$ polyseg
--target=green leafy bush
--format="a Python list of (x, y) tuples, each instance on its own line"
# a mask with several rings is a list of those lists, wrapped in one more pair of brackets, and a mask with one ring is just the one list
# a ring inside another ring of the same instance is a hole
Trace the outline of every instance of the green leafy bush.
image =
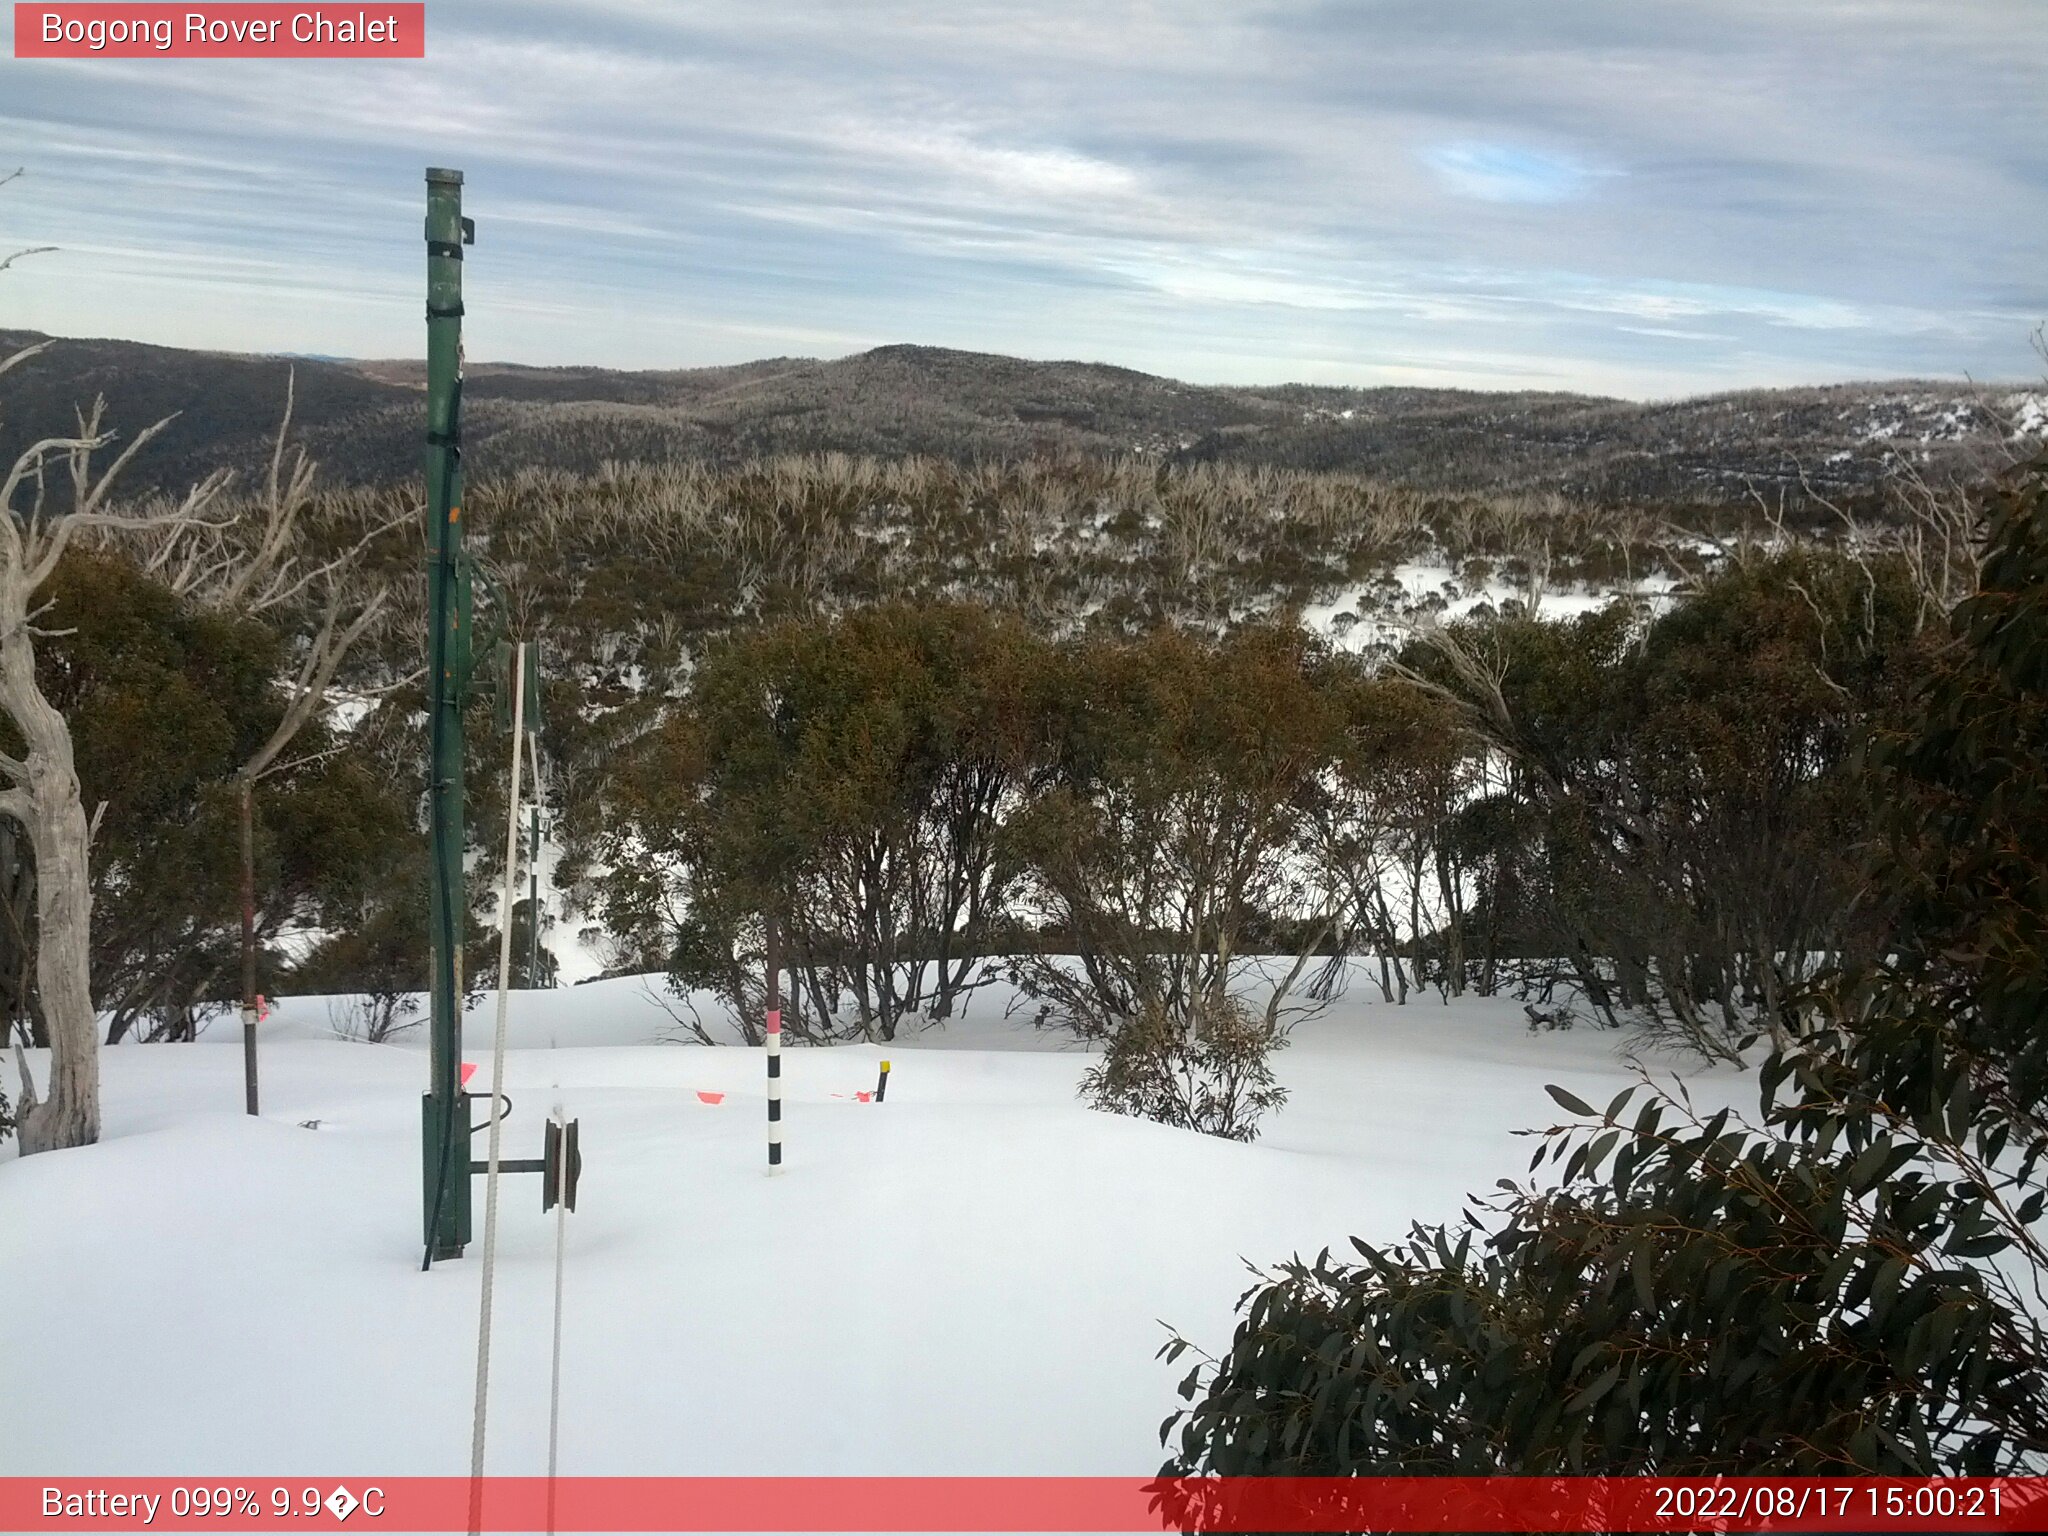
[(2044, 1464), (2042, 1336), (1987, 1258), (2007, 1246), (1982, 1198), (1922, 1145), (1852, 1114), (1759, 1132), (1651, 1092), (1631, 1118), (1626, 1093), (1601, 1115), (1553, 1090), (1583, 1120), (1547, 1131), (1537, 1159), (1564, 1161), (1562, 1185), (1514, 1187), (1464, 1228), (1417, 1228), (1406, 1243), (1384, 1250), (1353, 1240), (1362, 1262), (1297, 1261), (1252, 1296), (1224, 1359), (1189, 1374), (1174, 1471), (1235, 1475), (1443, 1473), (2003, 1474)]
[(1095, 1107), (1246, 1143), (1257, 1139), (1259, 1118), (1284, 1103), (1288, 1093), (1276, 1083), (1269, 1057), (1287, 1043), (1284, 1033), (1233, 998), (1218, 995), (1179, 1015), (1155, 1001), (1114, 1034), (1102, 1060), (1085, 1073), (1080, 1091)]

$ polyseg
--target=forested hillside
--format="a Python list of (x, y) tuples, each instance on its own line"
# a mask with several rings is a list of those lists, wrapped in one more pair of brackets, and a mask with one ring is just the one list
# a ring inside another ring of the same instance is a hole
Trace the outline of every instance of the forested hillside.
[[(590, 474), (608, 461), (736, 463), (753, 457), (812, 452), (932, 456), (959, 462), (1060, 454), (1137, 455), (1172, 464), (1212, 463), (1359, 473), (1429, 491), (1552, 491), (1603, 504), (1720, 505), (1812, 488), (1833, 498), (1866, 494), (1901, 459), (1937, 476), (1978, 477), (2048, 420), (2048, 397), (2021, 387), (1908, 381), (1745, 393), (1654, 403), (1560, 394), (1309, 387), (1205, 387), (1096, 364), (1031, 360), (893, 345), (837, 360), (775, 359), (729, 367), (653, 372), (472, 364), (464, 387), (471, 473), (483, 477), (531, 467)], [(224, 464), (251, 468), (264, 459), (289, 370), (297, 372), (300, 431), (332, 484), (384, 484), (416, 474), (423, 374), (419, 363), (249, 357), (103, 340), (64, 340), (0, 385), (0, 456), (70, 424), (73, 405), (104, 392), (112, 421), (135, 425), (180, 413), (131, 483), (172, 489)], [(0, 331), (0, 348), (37, 338)]]

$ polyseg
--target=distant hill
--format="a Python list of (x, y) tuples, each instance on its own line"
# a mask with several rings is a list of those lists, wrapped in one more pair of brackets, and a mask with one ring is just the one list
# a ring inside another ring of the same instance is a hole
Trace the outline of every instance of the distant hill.
[[(732, 459), (805, 450), (971, 458), (1073, 452), (1357, 472), (1424, 489), (1553, 491), (1602, 502), (1721, 503), (1802, 483), (1849, 496), (1869, 486), (1902, 453), (1942, 474), (1994, 468), (2048, 423), (2048, 395), (2017, 387), (1908, 381), (1749, 392), (1651, 404), (1569, 394), (1442, 390), (1197, 386), (1101, 364), (1035, 361), (914, 346), (889, 346), (837, 360), (781, 358), (727, 367), (645, 372), (472, 363), (465, 385), (468, 466), (474, 476), (537, 465), (588, 473), (605, 460)], [(103, 392), (110, 424), (127, 433), (175, 411), (179, 418), (132, 472), (134, 486), (180, 487), (222, 464), (250, 471), (262, 463), (282, 405), (287, 368), (297, 372), (298, 430), (332, 482), (401, 482), (418, 472), (423, 363), (249, 356), (70, 338), (0, 381), (0, 463), (33, 438), (70, 429), (72, 408)], [(0, 349), (44, 337), (0, 331)]]

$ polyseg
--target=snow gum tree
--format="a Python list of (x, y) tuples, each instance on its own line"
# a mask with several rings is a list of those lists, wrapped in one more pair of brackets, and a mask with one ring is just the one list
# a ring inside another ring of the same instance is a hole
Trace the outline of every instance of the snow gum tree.
[[(112, 441), (97, 403), (70, 437), (41, 439), (22, 451), (0, 485), (0, 708), (13, 738), (0, 751), (0, 813), (25, 828), (36, 862), (36, 987), (52, 1047), (48, 1080), (39, 1092), (18, 1053), (22, 1079), (17, 1131), (23, 1155), (92, 1143), (100, 1134), (97, 1034), (90, 979), (90, 851), (92, 824), (82, 800), (69, 725), (43, 692), (36, 666), (38, 598), (76, 536), (87, 530), (121, 525), (171, 530), (197, 526), (223, 482), (217, 477), (202, 483), (179, 505), (133, 518), (107, 511), (106, 502), (121, 471), (166, 423), (139, 433), (105, 470), (94, 471), (93, 453)], [(48, 344), (38, 344), (0, 360), (0, 375), (27, 361)], [(48, 468), (61, 464), (69, 483), (52, 490)]]
[[(139, 434), (102, 471), (93, 456), (114, 439), (103, 426), (104, 402), (79, 415), (75, 434), (38, 440), (19, 453), (0, 491), (0, 756), (0, 813), (24, 829), (34, 871), (32, 1010), (51, 1051), (48, 1083), (38, 1092), (24, 1055), (16, 1054), (22, 1082), (18, 1132), (24, 1154), (93, 1142), (99, 1131), (94, 979), (92, 841), (106, 802), (87, 815), (74, 734), (38, 663), (39, 642), (65, 638), (42, 628), (67, 554), (89, 542), (117, 544), (135, 557), (147, 579), (187, 609), (211, 608), (229, 628), (325, 593), (268, 731), (237, 744), (246, 753), (235, 772), (240, 805), (242, 972), (245, 996), (255, 991), (258, 941), (253, 794), (258, 779), (286, 769), (282, 754), (319, 715), (341, 661), (383, 611), (383, 592), (355, 593), (344, 579), (383, 525), (322, 561), (301, 559), (301, 523), (313, 472), (302, 456), (282, 475), (290, 411), (289, 396), (266, 491), (256, 507), (225, 505), (225, 474), (208, 477), (180, 502), (155, 501), (116, 509), (109, 500), (122, 470), (169, 424), (167, 418)], [(184, 955), (213, 925), (199, 913), (174, 946)], [(26, 363), (49, 345), (43, 342), (0, 360), (0, 374)], [(171, 730), (135, 747), (144, 762), (180, 733)], [(248, 1042), (249, 1112), (256, 1111), (253, 1032)], [(268, 676), (256, 681), (257, 714), (273, 687)], [(163, 980), (179, 967), (161, 966)]]
[(669, 971), (676, 992), (708, 987), (726, 1002), (744, 1032), (755, 1027), (767, 920), (777, 920), (791, 985), (783, 1010), (793, 1030), (891, 1040), (906, 1017), (946, 1018), (979, 981), (1007, 920), (1020, 871), (998, 834), (1003, 819), (1044, 768), (1049, 748), (1049, 648), (1014, 621), (981, 606), (888, 604), (830, 619), (794, 621), (736, 638), (708, 654), (685, 707), (641, 745), (624, 785), (607, 855), (606, 920)]
[[(1163, 628), (1134, 641), (1091, 641), (1067, 649), (1059, 768), (1008, 829), (1029, 874), (1028, 900), (1049, 916), (1048, 931), (1077, 961), (1028, 956), (1019, 966), (1020, 984), (1051, 1006), (1053, 1020), (1086, 1039), (1104, 1039), (1154, 1008), (1179, 1025), (1236, 992), (1272, 1028), (1312, 952), (1327, 938), (1334, 911), (1302, 857), (1308, 810), (1335, 751), (1338, 722), (1316, 643), (1301, 630), (1248, 629), (1222, 643)], [(1241, 964), (1278, 919), (1292, 919), (1296, 953), (1269, 979)]]
[[(1343, 984), (1353, 954), (1370, 955), (1383, 997), (1400, 1002), (1429, 979), (1430, 947), (1424, 939), (1437, 924), (1448, 930), (1459, 909), (1460, 882), (1449, 861), (1449, 829), (1467, 792), (1476, 752), (1451, 707), (1401, 679), (1364, 671), (1333, 669), (1328, 684), (1328, 700), (1337, 720), (1331, 764), (1317, 792), (1308, 797), (1306, 827), (1310, 859), (1336, 914), (1332, 951), (1313, 981), (1311, 991), (1327, 997)], [(1440, 944), (1435, 976), (1447, 996), (1463, 983), (1454, 944)], [(1438, 873), (1436, 901), (1429, 901), (1428, 876)]]
[(1622, 604), (1556, 623), (1514, 614), (1434, 630), (1403, 659), (1410, 680), (1455, 707), (1498, 782), (1439, 829), (1437, 840), (1457, 851), (1460, 820), (1484, 827), (1499, 846), (1475, 866), (1478, 905), (1526, 957), (1524, 980), (1545, 990), (1560, 983), (1603, 1023), (1628, 1025), (1716, 1060), (1737, 1061), (1736, 1040), (1755, 1029), (1788, 1043), (1792, 997), (1812, 975), (1816, 960), (1870, 952), (1875, 912), (1855, 852), (1871, 833), (1872, 792), (1856, 745), (1891, 713), (1925, 659), (1924, 613), (1903, 561), (1800, 550), (1736, 560), (1655, 619)]
[(153, 545), (147, 561), (182, 599), (242, 618), (272, 616), (311, 606), (315, 614), (302, 629), (300, 663), (284, 688), (284, 706), (273, 728), (236, 771), (242, 912), (241, 973), (244, 1028), (245, 1098), (248, 1114), (259, 1109), (256, 1031), (259, 951), (256, 876), (256, 794), (259, 783), (293, 765), (284, 755), (324, 710), (336, 675), (354, 647), (376, 626), (388, 602), (388, 589), (358, 582), (358, 570), (370, 545), (399, 526), (418, 521), (415, 507), (374, 524), (353, 543), (319, 562), (302, 559), (302, 522), (311, 503), (315, 467), (300, 450), (285, 469), (294, 399), (293, 376), (288, 374), (286, 404), (272, 453), (266, 485), (252, 517), (239, 507), (236, 516), (198, 529), (177, 526), (152, 540), (145, 528), (140, 543)]
[(1164, 628), (1136, 641), (1086, 641), (1067, 650), (1060, 754), (1056, 771), (1009, 825), (1006, 835), (1028, 875), (1025, 900), (1049, 918), (1040, 952), (1018, 956), (1011, 969), (1019, 986), (1044, 1005), (1048, 1022), (1109, 1047), (1081, 1089), (1096, 1106), (1240, 1140), (1255, 1138), (1259, 1116), (1284, 1100), (1267, 1060), (1284, 1041), (1290, 1001), (1311, 957), (1330, 937), (1341, 901), (1309, 857), (1313, 805), (1324, 796), (1340, 723), (1320, 649), (1299, 630), (1255, 628), (1216, 643)]
[[(150, 1040), (190, 1040), (207, 1012), (225, 1006), (239, 967), (245, 873), (256, 896), (254, 934), (273, 981), (275, 940), (290, 929), (351, 929), (364, 897), (387, 890), (413, 839), (409, 803), (359, 739), (310, 721), (266, 783), (254, 837), (255, 868), (245, 872), (238, 833), (241, 769), (286, 719), (293, 697), (279, 681), (295, 671), (289, 638), (266, 623), (178, 595), (121, 548), (73, 546), (42, 591), (44, 638), (36, 662), (45, 696), (68, 721), (83, 798), (93, 810), (91, 976), (105, 1044), (133, 1035)], [(0, 837), (0, 875), (18, 875), (32, 892), (36, 865), (21, 841)], [(28, 1045), (48, 1044), (30, 987), (12, 1015)], [(31, 911), (18, 923), (32, 965), (36, 928)], [(13, 934), (9, 913), (0, 912), (0, 930)]]

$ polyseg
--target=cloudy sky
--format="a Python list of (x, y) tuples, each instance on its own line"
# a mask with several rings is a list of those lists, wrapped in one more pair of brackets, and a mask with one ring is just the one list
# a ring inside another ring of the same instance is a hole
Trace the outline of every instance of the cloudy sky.
[(429, 0), (426, 61), (0, 61), (0, 166), (28, 173), (0, 191), (0, 247), (60, 245), (0, 276), (0, 325), (230, 349), (392, 357), (421, 351), (423, 166), (461, 167), (480, 238), (466, 270), (472, 357), (665, 368), (788, 354), (831, 356), (896, 341), (1118, 363), (1204, 382), (1446, 383), (1664, 396), (1742, 386), (1903, 375), (2039, 378), (2030, 336), (2048, 317), (2048, 0), (693, 0)]

